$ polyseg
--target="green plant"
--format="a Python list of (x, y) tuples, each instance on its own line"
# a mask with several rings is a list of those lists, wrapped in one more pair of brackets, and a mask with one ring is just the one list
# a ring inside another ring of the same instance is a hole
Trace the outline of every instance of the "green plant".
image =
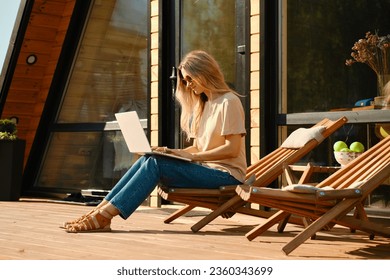
[(18, 139), (17, 135), (17, 131), (16, 124), (14, 121), (7, 119), (0, 119), (0, 140), (16, 140)]

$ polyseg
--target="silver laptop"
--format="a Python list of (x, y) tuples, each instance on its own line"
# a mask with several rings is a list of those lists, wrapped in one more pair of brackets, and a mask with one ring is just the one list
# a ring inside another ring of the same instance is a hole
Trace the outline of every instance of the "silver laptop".
[(115, 116), (129, 150), (131, 153), (142, 154), (153, 154), (170, 157), (178, 159), (187, 161), (191, 161), (191, 159), (186, 158), (171, 154), (154, 151), (152, 151), (150, 144), (146, 136), (136, 111), (129, 111), (131, 112), (116, 113)]

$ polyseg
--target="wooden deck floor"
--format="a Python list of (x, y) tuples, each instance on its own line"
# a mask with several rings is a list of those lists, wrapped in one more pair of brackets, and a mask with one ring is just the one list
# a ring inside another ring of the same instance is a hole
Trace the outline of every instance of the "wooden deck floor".
[(228, 220), (219, 218), (200, 232), (193, 234), (189, 228), (208, 210), (198, 209), (189, 215), (180, 218), (171, 224), (164, 224), (162, 219), (175, 210), (175, 206), (167, 206), (159, 208), (140, 207), (129, 219), (125, 221), (117, 217), (112, 221), (112, 232), (108, 233), (69, 234), (58, 227), (62, 222), (78, 216), (90, 210), (91, 206), (85, 206), (53, 203), (42, 201), (21, 201), (17, 202), (0, 202), (0, 259), (7, 260), (150, 260), (214, 260), (218, 259), (227, 260), (280, 260), (284, 259), (295, 260), (309, 259), (324, 260), (365, 259), (390, 259), (390, 248), (389, 239), (377, 237), (373, 241), (361, 232), (351, 234), (348, 229), (337, 227), (331, 231), (319, 233), (316, 240), (308, 240), (296, 250), (287, 257), (281, 250), (282, 246), (301, 230), (299, 226), (288, 225), (285, 233), (281, 234), (276, 233), (274, 228), (262, 236), (250, 242), (243, 235), (263, 220), (238, 214)]

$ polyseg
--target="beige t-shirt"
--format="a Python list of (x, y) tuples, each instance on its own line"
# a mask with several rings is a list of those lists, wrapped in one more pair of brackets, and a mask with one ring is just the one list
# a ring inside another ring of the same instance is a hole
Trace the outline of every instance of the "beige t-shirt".
[(243, 107), (239, 98), (233, 93), (229, 92), (218, 96), (213, 100), (208, 100), (205, 105), (198, 132), (198, 136), (196, 140), (197, 147), (199, 151), (207, 151), (224, 144), (225, 142), (225, 136), (235, 134), (240, 134), (242, 135), (240, 152), (238, 157), (221, 160), (211, 161), (207, 161), (202, 164), (228, 172), (237, 179), (242, 182), (244, 182), (247, 168), (245, 149), (245, 137), (246, 133), (245, 126), (245, 117)]

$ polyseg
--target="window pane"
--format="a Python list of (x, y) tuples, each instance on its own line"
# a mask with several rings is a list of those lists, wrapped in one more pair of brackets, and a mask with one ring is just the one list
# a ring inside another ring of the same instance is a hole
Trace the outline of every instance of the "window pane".
[(146, 118), (147, 108), (147, 41), (148, 37), (147, 28), (147, 0), (106, 0), (104, 1), (96, 1), (92, 10), (73, 70), (59, 116), (58, 122), (101, 122), (115, 120), (114, 112), (136, 110), (141, 118)]
[[(364, 39), (367, 32), (384, 36), (390, 33), (390, 19), (388, 15), (390, 0), (378, 0), (374, 1), (366, 0), (281, 0), (282, 8), (283, 30), (287, 31), (282, 34), (283, 42), (282, 52), (284, 61), (283, 70), (286, 69), (286, 75), (282, 80), (288, 84), (282, 93), (282, 101), (288, 104), (283, 103), (282, 113), (292, 113), (337, 110), (349, 110), (360, 100), (377, 97), (377, 77), (375, 73), (366, 63), (356, 63), (350, 66), (345, 66), (345, 61), (351, 58), (352, 47), (359, 39)], [(374, 145), (378, 140), (375, 124), (346, 124), (323, 143), (318, 148), (303, 159), (301, 163), (311, 162), (322, 165), (338, 165), (333, 155), (333, 144), (339, 140), (345, 141), (348, 145), (355, 141), (361, 142), (368, 148)], [(379, 187), (366, 201), (371, 205), (379, 205), (387, 200)], [(288, 132), (292, 131), (295, 127), (289, 126)], [(389, 179), (383, 185), (388, 185)]]
[(182, 48), (182, 56), (190, 51), (198, 49), (204, 50), (213, 55), (220, 65), (226, 80), (230, 86), (234, 86), (235, 82), (235, 54), (236, 46), (235, 42), (236, 38), (235, 33), (236, 28), (235, 17), (235, 0), (183, 0), (181, 44)]
[(345, 60), (351, 58), (351, 49), (355, 42), (364, 37), (367, 32), (375, 33), (377, 30), (379, 35), (388, 35), (390, 28), (390, 19), (387, 14), (390, 9), (390, 0), (371, 1), (367, 0), (290, 0), (282, 2), (287, 6), (287, 59), (287, 113), (318, 111), (325, 111), (333, 109), (350, 108), (359, 100), (373, 98), (377, 95), (377, 82), (375, 72), (365, 64), (357, 63), (351, 66), (345, 66)]
[[(136, 110), (141, 119), (147, 118), (147, 87), (148, 67), (147, 62), (148, 20), (147, 16), (148, 6), (148, 0), (105, 0), (103, 1), (93, 1), (93, 5), (79, 48), (70, 77), (58, 115), (57, 123), (86, 123), (85, 128), (88, 129), (88, 123), (107, 122), (115, 120), (114, 114), (118, 112)], [(76, 127), (73, 132), (71, 125), (66, 132), (52, 132), (49, 144), (47, 148), (37, 181), (35, 185), (40, 187), (49, 188), (57, 192), (61, 191), (66, 192), (92, 188), (110, 190), (124, 173), (133, 163), (138, 156), (129, 153), (120, 131), (108, 131), (85, 132)]]
[(43, 167), (37, 183), (42, 187), (53, 188), (57, 190), (62, 189), (67, 191), (93, 188), (109, 190), (136, 160), (138, 156), (130, 153), (120, 131), (112, 131), (110, 132), (68, 132), (54, 133), (51, 138), (50, 147), (47, 152)]

